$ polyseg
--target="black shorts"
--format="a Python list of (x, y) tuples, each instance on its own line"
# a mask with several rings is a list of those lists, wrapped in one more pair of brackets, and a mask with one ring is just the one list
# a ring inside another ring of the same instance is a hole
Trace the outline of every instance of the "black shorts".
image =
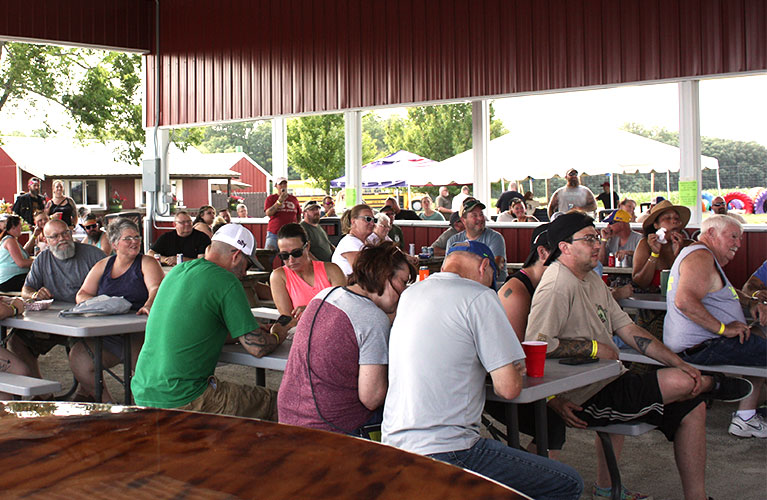
[[(566, 425), (559, 415), (547, 406), (547, 428), (549, 447), (550, 450), (561, 450), (565, 442), (566, 436)], [(534, 403), (518, 404), (518, 419), (519, 431), (529, 436), (535, 436), (535, 418)], [(505, 403), (494, 401), (487, 401), (485, 405), (485, 411), (498, 421), (505, 424), (506, 420), (505, 413)]]
[(657, 378), (657, 370), (649, 373), (636, 374), (630, 372), (622, 375), (580, 406), (584, 409), (574, 413), (577, 417), (587, 422), (588, 426), (603, 426), (619, 423), (644, 422), (657, 426), (664, 434), (669, 441), (673, 441), (676, 432), (683, 418), (703, 402), (700, 397), (664, 405)]

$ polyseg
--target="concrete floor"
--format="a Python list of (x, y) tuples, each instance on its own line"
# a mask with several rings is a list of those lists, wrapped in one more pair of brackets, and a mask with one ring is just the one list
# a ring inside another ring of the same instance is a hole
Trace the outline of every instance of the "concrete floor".
[[(735, 410), (736, 404), (717, 403), (708, 411), (707, 426), (707, 455), (706, 481), (708, 495), (718, 500), (731, 499), (762, 500), (767, 499), (767, 439), (741, 439), (730, 436), (727, 432), (731, 412)], [(654, 496), (655, 500), (682, 499), (682, 491), (673, 456), (673, 447), (660, 432), (654, 431), (641, 436), (627, 438), (620, 467), (624, 482), (629, 488)], [(567, 441), (562, 454), (562, 460), (576, 469), (582, 476), (587, 487), (581, 499), (591, 499), (590, 487), (595, 478), (594, 433), (575, 429), (568, 429)], [(39, 360), (44, 378), (61, 381), (67, 388), (73, 379), (66, 362), (64, 348), (59, 346)], [(229, 365), (219, 367), (215, 374), (223, 379), (244, 384), (255, 384), (255, 370), (247, 367)], [(267, 387), (278, 389), (282, 374), (270, 370), (267, 374)], [(115, 398), (122, 401), (123, 391), (119, 384), (107, 376), (108, 387)], [(123, 367), (117, 366), (119, 374)], [(523, 445), (528, 442), (523, 436)]]

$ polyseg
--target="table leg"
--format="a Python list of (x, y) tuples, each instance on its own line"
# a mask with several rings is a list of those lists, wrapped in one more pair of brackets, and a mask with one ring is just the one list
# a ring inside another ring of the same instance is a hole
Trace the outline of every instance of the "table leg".
[(266, 373), (264, 368), (256, 368), (256, 384), (260, 386), (265, 387), (266, 385)]
[(548, 445), (547, 422), (547, 405), (546, 399), (542, 399), (534, 402), (536, 437), (537, 454), (548, 458)]
[(96, 337), (95, 340), (94, 367), (95, 381), (95, 399), (97, 403), (102, 402), (103, 375), (102, 348), (102, 337)]
[(516, 449), (520, 449), (520, 445), (518, 428), (518, 408), (516, 404), (512, 403), (508, 403), (504, 405), (505, 407), (507, 442), (509, 446)]
[(125, 405), (132, 405), (131, 383), (132, 375), (132, 364), (131, 341), (130, 334), (123, 334), (124, 352), (124, 373), (123, 377), (124, 391)]

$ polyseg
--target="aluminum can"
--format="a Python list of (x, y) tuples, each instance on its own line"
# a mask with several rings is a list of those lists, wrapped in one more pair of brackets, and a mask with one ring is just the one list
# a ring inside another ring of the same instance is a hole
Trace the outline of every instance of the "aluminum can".
[(608, 257), (608, 267), (615, 267), (615, 255), (612, 253), (610, 253)]
[(409, 255), (414, 256), (415, 254), (415, 245), (412, 243), (410, 243), (409, 246)]
[(418, 280), (421, 281), (425, 279), (429, 276), (429, 273), (428, 266), (420, 266), (419, 271), (419, 276)]
[(180, 253), (176, 255), (176, 263), (177, 265), (182, 263), (183, 261), (183, 255), (184, 254)]

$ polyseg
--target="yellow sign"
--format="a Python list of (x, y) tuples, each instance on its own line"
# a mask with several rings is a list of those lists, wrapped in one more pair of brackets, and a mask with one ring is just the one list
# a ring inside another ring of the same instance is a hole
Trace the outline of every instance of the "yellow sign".
[(680, 204), (689, 207), (695, 207), (698, 203), (698, 182), (694, 180), (692, 181), (680, 181), (679, 186)]

